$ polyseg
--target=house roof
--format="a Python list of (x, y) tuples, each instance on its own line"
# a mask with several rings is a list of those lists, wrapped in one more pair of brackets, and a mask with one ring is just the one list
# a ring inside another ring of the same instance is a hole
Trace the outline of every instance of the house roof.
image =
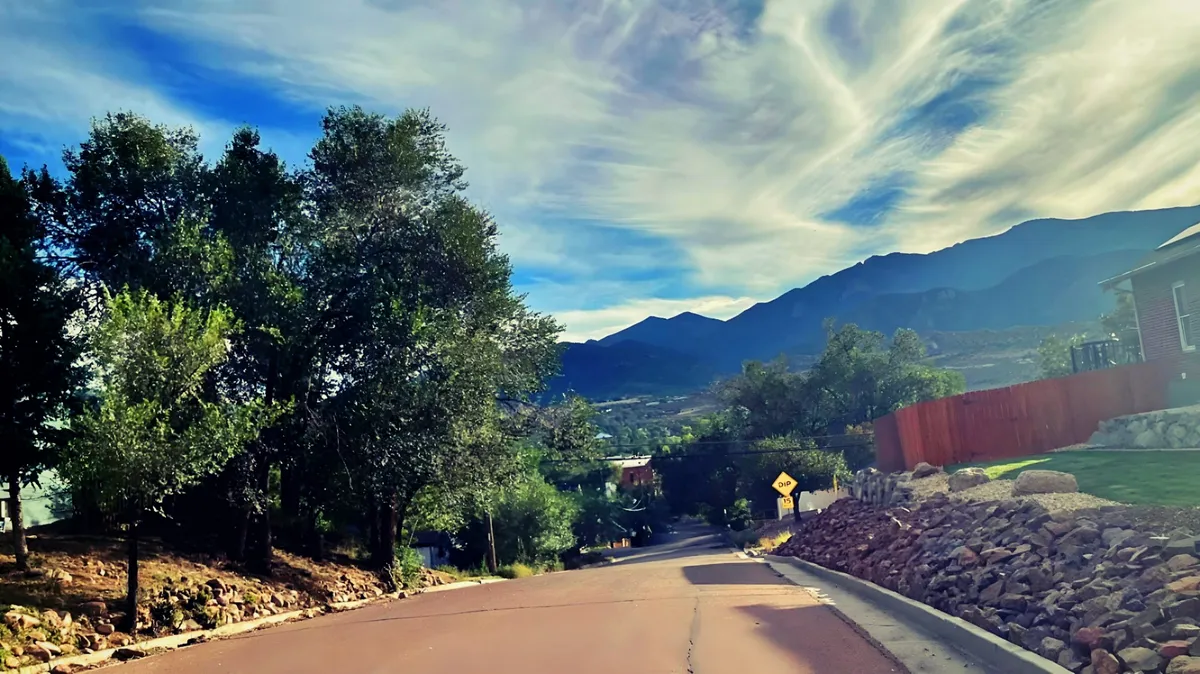
[(1135, 268), (1101, 282), (1100, 285), (1105, 289), (1110, 289), (1120, 283), (1133, 277), (1192, 255), (1200, 253), (1200, 222), (1181, 232), (1171, 239), (1161, 245), (1154, 251), (1141, 260)]
[(628, 468), (634, 468), (647, 466), (650, 462), (652, 457), (648, 456), (640, 456), (642, 457), (618, 458), (610, 458), (606, 460), (613, 464), (618, 466), (623, 469)]

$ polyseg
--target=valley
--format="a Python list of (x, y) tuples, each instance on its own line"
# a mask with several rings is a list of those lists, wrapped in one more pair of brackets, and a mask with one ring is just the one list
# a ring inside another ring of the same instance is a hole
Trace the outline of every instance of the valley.
[(593, 400), (689, 395), (741, 370), (742, 362), (786, 356), (793, 368), (802, 370), (824, 348), (827, 322), (850, 323), (889, 335), (904, 327), (920, 333), (935, 364), (962, 372), (971, 390), (1004, 386), (1038, 378), (1037, 347), (1046, 336), (1093, 332), (1099, 317), (1115, 308), (1115, 296), (1101, 290), (1100, 282), (1131, 267), (1163, 241), (1200, 221), (1200, 206), (1149, 211), (1107, 213), (1079, 220), (1040, 219), (1021, 223), (997, 235), (970, 240), (929, 254), (896, 253), (877, 256), (760, 303), (725, 321), (686, 312), (670, 318), (652, 317), (598, 340), (565, 345), (561, 375), (551, 382), (551, 394), (574, 392)]

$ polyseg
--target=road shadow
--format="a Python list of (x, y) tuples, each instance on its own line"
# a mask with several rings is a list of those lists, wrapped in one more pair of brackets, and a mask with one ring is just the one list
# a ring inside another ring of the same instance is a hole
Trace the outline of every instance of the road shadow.
[(683, 567), (682, 572), (686, 579), (694, 585), (791, 585), (788, 581), (780, 577), (764, 565), (744, 562), (723, 562), (717, 563), (696, 565)]
[(824, 605), (784, 608), (758, 604), (739, 607), (754, 623), (758, 633), (788, 652), (801, 671), (805, 672), (871, 674), (908, 674), (909, 670), (887, 653), (866, 640), (853, 628), (844, 622)]

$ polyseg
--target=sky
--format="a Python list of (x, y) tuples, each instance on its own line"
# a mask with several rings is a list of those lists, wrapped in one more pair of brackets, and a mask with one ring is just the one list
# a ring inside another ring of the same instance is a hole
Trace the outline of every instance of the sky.
[(1103, 212), (1200, 204), (1200, 5), (1188, 0), (0, 0), (0, 151), (11, 163), (59, 166), (62, 149), (85, 138), (90, 119), (118, 109), (138, 112), (162, 124), (194, 126), (207, 156), (216, 157), (236, 126), (251, 123), (288, 162), (302, 165), (327, 107), (353, 103), (388, 115), (426, 106), (449, 127), (448, 146), (468, 168), (469, 197), (496, 217), (518, 289), (534, 309), (558, 316), (570, 341), (603, 336), (652, 315), (669, 316), (688, 310), (721, 319), (877, 253), (928, 252), (1041, 216), (1076, 218)]

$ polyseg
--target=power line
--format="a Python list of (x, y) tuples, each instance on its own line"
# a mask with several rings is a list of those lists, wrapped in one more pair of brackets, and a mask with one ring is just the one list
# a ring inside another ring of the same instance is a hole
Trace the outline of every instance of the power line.
[[(719, 453), (715, 452), (686, 454), (660, 454), (649, 457), (652, 461), (665, 460), (675, 460), (703, 458), (764, 455), (788, 453), (799, 451), (824, 451), (863, 446), (861, 442), (842, 445), (830, 445), (815, 447), (808, 445), (798, 445), (783, 447), (778, 447), (767, 450), (738, 451)], [(594, 459), (577, 458), (561, 459), (546, 459), (541, 462), (547, 464), (576, 463), (603, 463), (614, 460), (619, 460), (618, 456)]]
[[(698, 440), (688, 441), (684, 440), (666, 441), (659, 441), (651, 440), (643, 442), (629, 443), (608, 443), (607, 446), (614, 449), (647, 447), (670, 446), (712, 445), (725, 444), (745, 444), (762, 442), (762, 440), (744, 439), (731, 439), (727, 440)], [(864, 443), (874, 438), (872, 432), (862, 434), (835, 434), (816, 436), (808, 436), (803, 439), (816, 440), (846, 438), (862, 438)]]

